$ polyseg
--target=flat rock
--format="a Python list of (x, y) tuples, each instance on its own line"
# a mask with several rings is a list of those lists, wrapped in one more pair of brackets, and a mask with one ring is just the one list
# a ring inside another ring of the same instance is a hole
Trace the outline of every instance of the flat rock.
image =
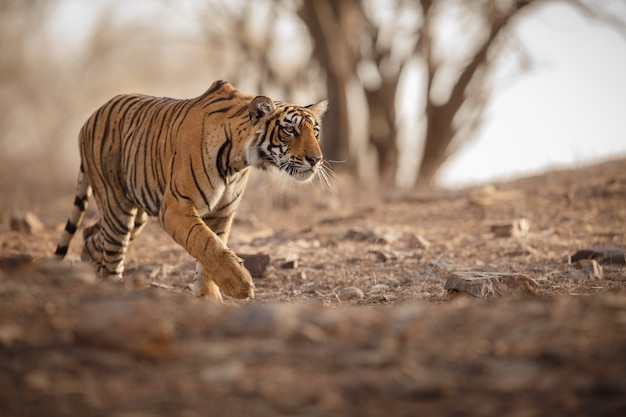
[(604, 275), (602, 266), (594, 259), (582, 259), (572, 264), (574, 268), (583, 272), (588, 278), (593, 279), (603, 279)]
[(515, 219), (507, 223), (490, 225), (490, 229), (495, 237), (512, 237), (516, 238), (523, 237), (527, 236), (529, 229), (529, 221), (525, 218), (521, 218), (519, 219)]
[(295, 256), (291, 256), (287, 258), (286, 257), (285, 261), (280, 264), (281, 269), (297, 269), (299, 265), (299, 261), (297, 257)]
[(389, 245), (402, 246), (408, 249), (428, 249), (432, 244), (422, 236), (411, 231), (407, 230), (389, 228), (381, 229), (370, 229), (359, 227), (350, 227), (345, 233), (341, 239), (355, 242), (363, 242), (378, 245)]
[(447, 276), (444, 288), (449, 291), (466, 293), (479, 298), (484, 298), (498, 296), (522, 296), (533, 295), (537, 293), (539, 286), (533, 279), (524, 274), (510, 273), (475, 271), (462, 272), (458, 271), (452, 273)]
[(249, 271), (251, 276), (255, 278), (261, 278), (264, 274), (267, 267), (270, 261), (270, 256), (262, 253), (256, 254), (236, 254), (243, 260), (243, 264), (245, 268)]
[(33, 234), (42, 231), (45, 227), (43, 223), (36, 215), (31, 212), (27, 212), (22, 215), (15, 215), (11, 218), (10, 222), (11, 230), (24, 233)]
[(587, 260), (592, 259), (601, 264), (605, 264), (626, 265), (626, 249), (612, 246), (594, 246), (590, 248), (579, 250), (570, 257), (572, 263), (582, 260)]
[(362, 290), (356, 287), (346, 287), (341, 290), (338, 296), (341, 301), (349, 301), (360, 300), (364, 298), (364, 294)]

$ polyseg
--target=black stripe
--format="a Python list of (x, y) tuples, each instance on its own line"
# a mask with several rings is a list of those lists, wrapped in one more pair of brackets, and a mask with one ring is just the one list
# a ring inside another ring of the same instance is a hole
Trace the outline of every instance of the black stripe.
[(116, 250), (104, 250), (104, 254), (110, 258), (115, 256), (118, 255), (122, 254), (122, 249), (121, 247)]
[(217, 209), (215, 211), (219, 213), (220, 212), (225, 209), (229, 207), (240, 199), (242, 195), (244, 190), (242, 188), (232, 200), (226, 203)]
[(232, 107), (233, 106), (229, 106), (214, 110), (207, 112), (207, 115), (211, 115), (219, 113), (225, 113), (229, 111)]
[(189, 165), (190, 163), (190, 170), (192, 177), (193, 180), (197, 190), (198, 190), (206, 206), (211, 211), (210, 202), (206, 194), (200, 185), (197, 178), (193, 164), (193, 158), (194, 157), (190, 156)]
[[(247, 106), (242, 106), (238, 111), (234, 113), (231, 117), (234, 118), (238, 117), (242, 115), (248, 110)], [(247, 119), (243, 122), (246, 122), (247, 123), (249, 119), (245, 118)]]
[(63, 256), (67, 254), (68, 250), (68, 246), (63, 246), (59, 245), (56, 249), (54, 254)]
[(192, 234), (195, 228), (199, 226), (201, 227), (204, 225), (201, 223), (197, 223), (193, 225), (192, 226), (188, 232), (185, 241), (185, 249), (188, 249), (189, 247), (189, 239), (191, 238), (191, 234)]
[(213, 94), (221, 88), (225, 83), (225, 81), (221, 80), (217, 80), (219, 81), (215, 81), (213, 85), (203, 94), (206, 95), (211, 95)]
[(74, 205), (80, 209), (80, 211), (85, 211), (85, 204), (87, 200), (87, 198), (86, 197), (82, 197), (76, 196), (74, 201)]
[(77, 228), (78, 227), (74, 224), (69, 220), (68, 220), (65, 227), (65, 231), (72, 235), (76, 232)]
[(216, 158), (216, 164), (218, 172), (221, 178), (225, 180), (228, 175), (230, 171), (229, 163), (230, 161), (230, 155), (232, 148), (232, 134), (227, 130), (227, 126), (224, 126), (225, 141), (219, 149)]

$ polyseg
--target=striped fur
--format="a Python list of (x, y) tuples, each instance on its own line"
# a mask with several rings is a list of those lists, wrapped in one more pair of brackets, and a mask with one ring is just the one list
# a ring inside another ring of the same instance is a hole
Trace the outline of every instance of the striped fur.
[(82, 258), (96, 264), (100, 278), (121, 279), (124, 267), (124, 258), (129, 244), (143, 228), (149, 216), (156, 216), (166, 232), (198, 261), (195, 280), (196, 295), (221, 300), (220, 288), (225, 294), (238, 298), (253, 297), (254, 287), (249, 274), (243, 267), (239, 258), (226, 246), (233, 218), (250, 174), (250, 167), (280, 170), (301, 181), (311, 180), (322, 167), (322, 154), (318, 144), (320, 120), (326, 109), (327, 101), (304, 107), (274, 101), (264, 96), (254, 97), (241, 93), (225, 81), (216, 81), (201, 97), (185, 100), (135, 95), (118, 95), (98, 109), (86, 122), (80, 131), (79, 140), (81, 163), (75, 201), (55, 254), (64, 258), (74, 234), (81, 223), (92, 191), (99, 211), (99, 220), (83, 232)]

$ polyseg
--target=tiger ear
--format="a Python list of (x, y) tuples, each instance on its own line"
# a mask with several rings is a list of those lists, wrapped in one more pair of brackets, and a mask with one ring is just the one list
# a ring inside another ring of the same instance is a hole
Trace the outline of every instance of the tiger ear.
[(250, 119), (253, 125), (257, 124), (261, 119), (270, 114), (277, 108), (274, 103), (269, 97), (263, 96), (256, 96), (251, 102), (248, 107)]
[(308, 109), (312, 112), (320, 119), (323, 117), (327, 109), (328, 105), (328, 100), (322, 100), (316, 103), (304, 107)]

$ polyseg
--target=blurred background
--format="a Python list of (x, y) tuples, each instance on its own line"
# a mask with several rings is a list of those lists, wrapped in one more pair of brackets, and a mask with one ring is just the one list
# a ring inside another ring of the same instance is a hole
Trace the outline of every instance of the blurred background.
[(305, 105), (325, 97), (331, 102), (324, 124), (323, 140), (326, 158), (335, 161), (332, 168), (342, 175), (402, 187), (435, 184), (454, 187), (536, 173), (549, 168), (586, 164), (626, 156), (626, 2), (622, 0), (341, 0), (135, 0), (0, 0), (0, 187), (52, 187), (59, 182), (73, 185), (78, 167), (77, 134), (83, 122), (100, 105), (117, 93), (137, 93), (184, 98), (200, 95), (216, 79), (226, 79), (243, 91)]

